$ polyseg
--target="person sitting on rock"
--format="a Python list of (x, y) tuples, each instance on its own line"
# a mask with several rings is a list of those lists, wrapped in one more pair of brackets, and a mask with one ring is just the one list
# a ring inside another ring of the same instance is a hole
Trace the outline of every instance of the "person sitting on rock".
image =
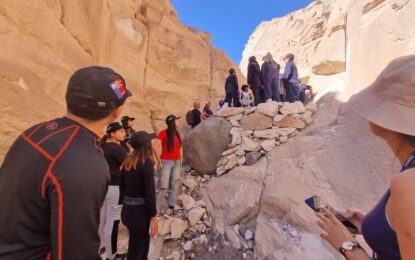
[(201, 106), (200, 102), (196, 101), (195, 100), (194, 105), (193, 103), (194, 109), (192, 111), (192, 126), (191, 124), (192, 129), (194, 128), (201, 123), (202, 119), (206, 119), (202, 113), (200, 111)]
[(285, 101), (287, 101), (291, 103), (298, 101), (299, 101), (299, 91), (298, 86), (299, 84), (298, 71), (294, 61), (295, 56), (292, 54), (287, 54), (284, 60), (286, 64), (284, 74), (282, 79), (284, 84), (286, 94), (285, 97)]
[(203, 110), (203, 117), (206, 119), (212, 116), (213, 115), (213, 111), (211, 109), (211, 101), (209, 100), (206, 104)]
[(159, 179), (159, 192), (157, 196), (157, 212), (160, 214), (161, 205), (168, 189), (168, 200), (169, 214), (176, 207), (176, 198), (177, 188), (180, 180), (180, 176), (182, 160), (182, 141), (181, 136), (177, 128), (180, 126), (180, 117), (176, 117), (175, 115), (169, 115), (166, 119), (167, 128), (159, 133), (158, 138), (162, 144), (162, 155), (161, 153), (162, 166), (161, 175)]
[(401, 173), (392, 178), (390, 187), (372, 211), (367, 214), (360, 210), (352, 209), (347, 210), (344, 214), (361, 232), (367, 243), (373, 251), (373, 258), (368, 255), (355, 238), (348, 230), (330, 211), (323, 209), (318, 214), (318, 223), (324, 231), (322, 237), (330, 243), (335, 249), (340, 251), (347, 259), (359, 260), (382, 259), (394, 260), (407, 259), (415, 259), (415, 224), (414, 220), (415, 210), (414, 198), (415, 194), (415, 110), (415, 79), (414, 75), (415, 61), (415, 55), (398, 58), (390, 63), (371, 86), (352, 97), (349, 102), (350, 108), (369, 122), (372, 133), (385, 141), (402, 165)]
[(240, 97), (240, 102), (243, 108), (244, 107), (248, 107), (253, 105), (252, 97), (248, 91), (248, 85), (243, 85), (241, 89), (242, 89), (242, 91)]
[[(299, 86), (299, 100), (303, 103), (307, 102), (306, 101), (306, 97), (309, 96), (309, 100), (314, 98), (315, 94), (313, 91), (313, 90), (312, 86), (305, 84), (300, 81)], [(309, 93), (309, 95), (306, 94), (307, 90)]]
[(238, 80), (235, 69), (234, 70), (233, 68), (229, 70), (229, 75), (226, 80), (225, 87), (225, 91), (226, 95), (225, 102), (227, 102), (229, 107), (238, 107), (240, 106), (238, 97), (238, 93), (239, 89)]
[(249, 62), (247, 71), (247, 81), (253, 93), (256, 106), (260, 104), (261, 102), (261, 96), (262, 76), (260, 67), (257, 61), (255, 56), (253, 56), (249, 58)]
[(121, 219), (129, 231), (129, 237), (127, 259), (146, 260), (148, 255), (150, 242), (150, 236), (154, 238), (158, 232), (155, 186), (154, 177), (154, 166), (151, 140), (154, 136), (142, 131), (132, 134), (130, 140), (130, 144), (133, 148), (133, 152), (124, 162), (122, 166), (122, 171), (120, 185), (121, 194), (123, 205), (121, 215)]

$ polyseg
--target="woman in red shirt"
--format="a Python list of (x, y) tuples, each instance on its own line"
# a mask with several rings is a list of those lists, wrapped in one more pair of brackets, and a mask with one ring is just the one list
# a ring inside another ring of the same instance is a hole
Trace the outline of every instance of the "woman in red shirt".
[(176, 204), (176, 195), (178, 183), (180, 179), (181, 167), (181, 161), (182, 157), (181, 154), (182, 142), (180, 134), (177, 128), (180, 124), (179, 119), (181, 118), (174, 115), (169, 115), (166, 119), (167, 129), (162, 131), (158, 134), (158, 138), (162, 144), (162, 155), (161, 153), (162, 166), (161, 175), (159, 179), (159, 192), (157, 198), (157, 211), (160, 215), (160, 209), (163, 197), (165, 197), (168, 188), (168, 205), (170, 210), (173, 210)]

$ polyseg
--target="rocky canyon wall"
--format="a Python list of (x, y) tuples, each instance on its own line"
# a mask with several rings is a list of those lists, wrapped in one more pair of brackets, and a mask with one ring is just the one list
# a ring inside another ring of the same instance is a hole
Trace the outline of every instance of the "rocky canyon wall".
[[(210, 34), (186, 27), (179, 20), (176, 12), (168, 0), (122, 0), (118, 1), (104, 0), (1, 0), (0, 5), (0, 95), (3, 97), (0, 101), (0, 162), (11, 143), (22, 130), (40, 121), (60, 116), (65, 112), (64, 96), (68, 79), (75, 70), (83, 66), (98, 65), (111, 67), (124, 76), (134, 95), (127, 103), (126, 112), (138, 118), (136, 128), (155, 131), (164, 125), (164, 119), (170, 112), (182, 115), (192, 107), (193, 100), (199, 100), (203, 103), (208, 99), (216, 100), (224, 95), (224, 81), (230, 67), (238, 68), (224, 52), (213, 47), (210, 43)], [(242, 82), (244, 77), (238, 72)]]

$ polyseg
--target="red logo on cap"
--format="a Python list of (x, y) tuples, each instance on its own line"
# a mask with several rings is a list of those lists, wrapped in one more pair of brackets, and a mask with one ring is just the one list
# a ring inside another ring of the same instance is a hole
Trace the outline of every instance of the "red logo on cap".
[(118, 99), (121, 99), (124, 95), (126, 92), (125, 88), (121, 80), (117, 80), (110, 84), (110, 86), (116, 95), (117, 95)]
[(58, 125), (57, 122), (51, 121), (53, 122), (49, 122), (46, 126), (46, 127), (48, 130), (52, 130), (56, 129)]

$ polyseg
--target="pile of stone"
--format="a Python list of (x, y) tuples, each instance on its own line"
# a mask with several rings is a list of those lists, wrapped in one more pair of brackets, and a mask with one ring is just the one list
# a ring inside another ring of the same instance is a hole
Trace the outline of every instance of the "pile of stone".
[(312, 123), (312, 114), (318, 111), (316, 104), (311, 102), (304, 106), (302, 102), (288, 103), (284, 103), (272, 101), (272, 102), (263, 103), (254, 108), (227, 108), (217, 111), (216, 116), (222, 117), (229, 121), (233, 126), (230, 132), (232, 136), (232, 141), (227, 150), (222, 153), (222, 158), (217, 164), (216, 174), (220, 175), (224, 174), (238, 166), (247, 165), (252, 165), (263, 156), (274, 149), (275, 147), (287, 142), (289, 138), (298, 135), (300, 130), (302, 130)]

